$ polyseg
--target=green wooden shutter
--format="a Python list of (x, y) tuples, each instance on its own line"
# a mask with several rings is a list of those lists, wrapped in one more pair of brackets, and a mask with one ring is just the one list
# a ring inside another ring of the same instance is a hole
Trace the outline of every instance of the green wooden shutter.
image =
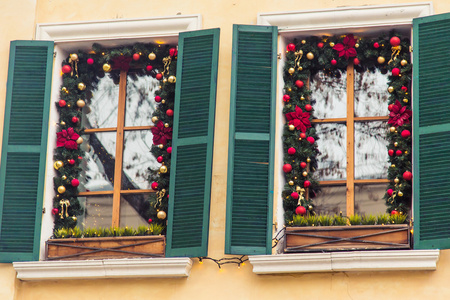
[(234, 25), (233, 32), (233, 48), (231, 90), (229, 145), (228, 168), (227, 206), (225, 253), (230, 254), (271, 254), (272, 228), (274, 155), (275, 109), (277, 58), (277, 28), (264, 26)]
[(53, 42), (37, 41), (11, 41), (6, 100), (3, 137), (0, 167), (0, 262), (7, 262), (39, 259), (39, 251), (45, 170), (51, 83), (51, 76), (53, 61)]
[(177, 66), (177, 74), (173, 139), (173, 145), (169, 194), (169, 205), (166, 256), (207, 256), (212, 166), (215, 108), (219, 42), (219, 28), (199, 31), (180, 33), (179, 38), (179, 50)]
[(450, 121), (450, 62), (442, 54), (449, 53), (449, 46), (446, 37), (450, 35), (450, 14), (445, 14), (415, 19), (413, 21), (413, 61), (414, 65), (413, 74), (413, 109), (414, 177), (413, 181), (414, 195), (414, 247), (418, 249), (443, 248), (450, 248)]

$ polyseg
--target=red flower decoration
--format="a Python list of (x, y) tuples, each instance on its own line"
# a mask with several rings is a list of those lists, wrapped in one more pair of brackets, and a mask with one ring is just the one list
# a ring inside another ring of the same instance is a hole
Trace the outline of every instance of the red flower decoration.
[(78, 148), (76, 141), (79, 137), (79, 135), (75, 132), (73, 128), (72, 129), (71, 127), (66, 130), (62, 130), (61, 132), (57, 132), (57, 147), (64, 147), (67, 149), (74, 149), (74, 150)]
[(310, 113), (304, 112), (303, 113), (302, 109), (297, 106), (296, 105), (295, 112), (291, 112), (286, 114), (286, 117), (289, 122), (289, 125), (293, 125), (295, 126), (297, 130), (300, 130), (305, 133), (307, 128), (311, 127), (311, 124), (309, 120), (310, 116)]
[(349, 34), (343, 39), (343, 43), (339, 43), (334, 46), (333, 49), (339, 52), (339, 57), (340, 57), (344, 56), (347, 60), (351, 57), (355, 57), (357, 54), (355, 47), (356, 43), (357, 40), (354, 38), (353, 34)]
[(163, 122), (159, 121), (155, 127), (151, 128), (152, 134), (153, 132), (153, 142), (155, 145), (159, 144), (163, 144), (163, 145), (167, 143), (167, 140), (172, 139), (172, 128), (168, 127), (168, 128), (165, 127)]
[(388, 124), (391, 124), (396, 127), (403, 126), (404, 124), (408, 124), (410, 122), (410, 118), (412, 115), (412, 111), (408, 110), (406, 106), (402, 106), (400, 102), (397, 99), (395, 103), (392, 107), (392, 109), (390, 113), (389, 118)]

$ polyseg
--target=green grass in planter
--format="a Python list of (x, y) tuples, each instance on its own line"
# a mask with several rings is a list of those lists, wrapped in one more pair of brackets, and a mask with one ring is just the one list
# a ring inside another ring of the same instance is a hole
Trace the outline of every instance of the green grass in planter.
[(377, 217), (373, 215), (364, 215), (362, 218), (362, 222), (361, 220), (362, 225), (373, 225), (377, 224)]
[(309, 215), (306, 219), (308, 226), (320, 226), (320, 224), (319, 217), (314, 215)]
[(389, 215), (385, 214), (381, 214), (377, 216), (377, 224), (380, 225), (384, 225), (389, 224)]
[(60, 228), (54, 232), (54, 238), (79, 238), (102, 237), (131, 236), (136, 236), (159, 235), (163, 230), (165, 226), (154, 223), (146, 226), (145, 225), (139, 226), (136, 230), (130, 227), (108, 228), (86, 228), (82, 231), (79, 227), (71, 228)]
[(360, 215), (356, 214), (352, 216), (350, 216), (348, 217), (350, 225), (361, 225), (362, 221), (362, 217)]
[(305, 217), (304, 217), (300, 215), (293, 215), (293, 226), (308, 226), (308, 222), (306, 221)]
[(395, 215), (391, 215), (389, 218), (389, 223), (394, 224), (404, 224), (406, 221), (407, 217), (406, 215), (402, 215), (399, 214)]
[(334, 218), (332, 216), (324, 215), (320, 215), (322, 216), (318, 216), (318, 220), (321, 226), (332, 226), (334, 221)]
[(337, 215), (335, 215), (334, 218), (334, 224), (332, 225), (337, 226), (346, 226), (347, 224), (347, 218), (343, 216)]

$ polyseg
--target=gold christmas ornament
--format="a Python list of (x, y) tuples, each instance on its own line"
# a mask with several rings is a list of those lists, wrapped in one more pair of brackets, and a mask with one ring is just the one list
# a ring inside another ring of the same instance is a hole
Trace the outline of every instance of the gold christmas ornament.
[(292, 75), (295, 71), (295, 69), (293, 68), (289, 68), (288, 73)]
[(153, 124), (154, 123), (158, 122), (158, 117), (157, 116), (153, 116), (151, 120), (152, 120)]
[(81, 108), (85, 106), (85, 104), (86, 104), (84, 100), (80, 99), (79, 100), (78, 99), (76, 103), (77, 105), (77, 106)]
[(400, 197), (404, 196), (402, 195), (404, 194), (400, 191), (396, 194)]
[(392, 163), (391, 168), (395, 168), (396, 166), (397, 165), (393, 164)]
[(295, 126), (293, 125), (289, 125), (289, 130), (291, 131), (295, 130)]
[(390, 127), (390, 131), (391, 133), (395, 132), (396, 128), (394, 127)]
[(72, 106), (69, 104), (67, 104), (67, 107), (70, 108)]
[(394, 92), (394, 88), (391, 86), (388, 87), (388, 92), (390, 93)]
[(377, 62), (380, 64), (384, 64), (385, 62), (385, 58), (381, 56), (380, 55), (377, 59)]
[(314, 58), (314, 54), (312, 52), (308, 52), (306, 56), (308, 60), (313, 60)]
[(148, 56), (149, 60), (153, 60), (152, 61), (156, 59), (156, 54), (152, 52), (152, 54), (151, 52)]
[(302, 188), (300, 186), (296, 186), (296, 191), (299, 192), (300, 192)]
[(176, 81), (176, 77), (172, 75), (171, 76), (170, 75), (168, 79), (169, 83), (175, 83)]
[(164, 125), (165, 128), (168, 128), (169, 126), (168, 122), (167, 124), (166, 122)]
[(64, 186), (59, 186), (57, 189), (58, 193), (63, 194), (61, 193), (65, 193), (66, 189)]
[(157, 214), (157, 218), (162, 220), (166, 218), (166, 213), (163, 211), (159, 211)]
[(67, 178), (66, 174), (65, 176), (64, 174), (61, 178), (63, 179), (61, 180), (66, 180)]
[(161, 150), (162, 148), (163, 150), (164, 146), (163, 144), (159, 144), (158, 146)]
[(308, 163), (312, 161), (311, 160), (308, 156), (307, 161)]
[(167, 173), (168, 170), (166, 166), (164, 165), (162, 165), (159, 170), (160, 172), (164, 174)]
[(407, 149), (406, 151), (405, 149), (404, 154), (407, 155), (408, 153)]
[(330, 47), (334, 47), (336, 45), (332, 42), (329, 43)]
[(68, 89), (66, 87), (62, 87), (61, 91), (65, 92), (67, 95), (69, 93)]
[(166, 100), (163, 99), (161, 102), (163, 104), (165, 104)]
[(80, 82), (78, 85), (78, 89), (82, 91), (86, 89), (86, 85), (84, 83)]
[(77, 221), (77, 217), (76, 216), (72, 216), (72, 219), (75, 221)]
[(103, 65), (103, 71), (108, 72), (110, 72), (112, 70), (112, 66), (110, 64), (106, 63), (104, 64)]
[(398, 147), (398, 142), (395, 142), (394, 145), (396, 147)]
[(357, 42), (355, 45), (355, 48), (359, 48), (359, 44)]
[(83, 138), (81, 137), (79, 137), (76, 141), (77, 144), (82, 144), (83, 142)]
[(62, 161), (55, 161), (53, 166), (55, 166), (53, 167), (57, 170), (65, 165), (64, 164)]
[(406, 66), (408, 64), (407, 60), (403, 60), (405, 59), (401, 60), (401, 64), (402, 66)]
[(291, 92), (293, 90), (290, 88), (288, 88), (288, 92)]
[(73, 61), (77, 61), (78, 59), (78, 55), (74, 53), (75, 54), (71, 54), (70, 57), (70, 59)]
[(301, 95), (300, 100), (304, 101), (306, 99), (304, 98), (306, 97), (302, 96)]
[(293, 182), (292, 180), (288, 182), (290, 186), (293, 186), (294, 184), (294, 180)]
[(306, 40), (302, 40), (301, 42), (302, 44), (306, 44)]
[(397, 183), (395, 184), (399, 183), (400, 180), (397, 178), (395, 178), (394, 181), (394, 183)]
[(308, 174), (305, 170), (302, 174), (305, 178)]
[(163, 83), (166, 83), (167, 82), (167, 78), (164, 78), (163, 81)]
[(66, 123), (63, 121), (60, 122), (61, 125), (65, 125)]
[(308, 208), (308, 210), (312, 210), (313, 209), (312, 205), (309, 205)]
[(298, 70), (301, 71), (303, 70), (302, 66), (298, 66)]
[(404, 103), (408, 103), (409, 100), (406, 98), (404, 98), (403, 101)]

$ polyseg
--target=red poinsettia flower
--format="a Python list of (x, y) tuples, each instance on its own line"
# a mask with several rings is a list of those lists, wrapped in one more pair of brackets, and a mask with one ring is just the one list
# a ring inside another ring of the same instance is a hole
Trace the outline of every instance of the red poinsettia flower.
[(66, 130), (62, 130), (61, 132), (57, 132), (57, 147), (64, 147), (67, 149), (74, 149), (74, 150), (78, 148), (78, 143), (77, 145), (76, 141), (80, 136), (75, 132), (73, 128), (72, 129), (71, 127)]
[(159, 144), (163, 144), (163, 145), (167, 143), (167, 140), (172, 139), (172, 128), (168, 127), (167, 128), (165, 127), (163, 122), (159, 121), (155, 127), (151, 128), (151, 130), (153, 134), (153, 142), (155, 145)]
[(347, 60), (351, 57), (356, 57), (357, 53), (355, 48), (356, 42), (357, 41), (354, 37), (353, 34), (349, 34), (343, 39), (343, 43), (339, 43), (334, 46), (333, 49), (339, 52), (339, 57), (340, 57), (344, 56)]
[(301, 108), (297, 106), (296, 105), (295, 112), (291, 112), (286, 114), (286, 117), (289, 122), (289, 125), (293, 125), (295, 126), (297, 130), (300, 130), (305, 133), (307, 128), (311, 127), (311, 124), (309, 119), (311, 114), (307, 112), (303, 112)]
[(412, 115), (412, 111), (408, 110), (406, 106), (402, 106), (400, 102), (397, 99), (395, 103), (392, 107), (392, 109), (390, 113), (389, 118), (388, 124), (392, 124), (393, 126), (398, 127), (409, 123)]

